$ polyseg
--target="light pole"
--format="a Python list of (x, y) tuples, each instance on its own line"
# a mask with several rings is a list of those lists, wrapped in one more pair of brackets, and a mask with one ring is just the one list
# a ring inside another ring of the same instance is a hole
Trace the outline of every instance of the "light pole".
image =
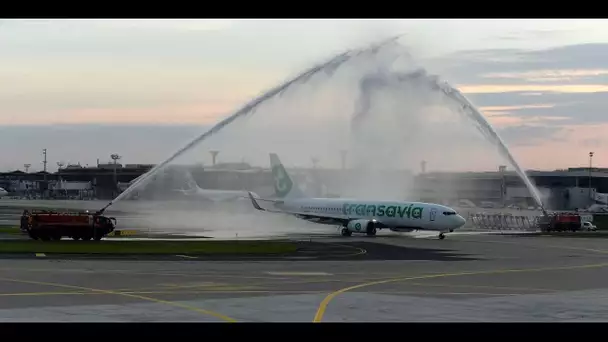
[(210, 151), (210, 153), (212, 157), (212, 165), (215, 166), (216, 164), (216, 160), (217, 156), (219, 153), (219, 151)]
[[(64, 162), (60, 161), (58, 163), (57, 161), (58, 169), (58, 190), (61, 190), (62, 186), (61, 177), (61, 168), (65, 165)], [(67, 189), (66, 191), (66, 198), (67, 196)]]
[(48, 190), (47, 176), (46, 172), (47, 170), (47, 148), (43, 149), (43, 154), (44, 158), (43, 162), (44, 168), (43, 167), (44, 175), (44, 185), (43, 189), (44, 189), (42, 193), (42, 197), (45, 198)]
[(592, 170), (592, 160), (594, 153), (595, 152), (589, 152), (589, 177), (588, 192), (590, 200), (591, 198), (591, 188)]
[(43, 149), (43, 154), (44, 158), (43, 163), (44, 167), (43, 170), (46, 174), (47, 166), (47, 149), (45, 149), (47, 148)]
[[(114, 162), (113, 173), (114, 179), (115, 191), (119, 190), (118, 189), (117, 174), (117, 160), (121, 159), (121, 156), (115, 153), (116, 154), (111, 154), (111, 158)], [(115, 194), (114, 196), (116, 196)]]
[(28, 173), (29, 169), (31, 166), (31, 164), (27, 163), (28, 164), (24, 164), (25, 172)]

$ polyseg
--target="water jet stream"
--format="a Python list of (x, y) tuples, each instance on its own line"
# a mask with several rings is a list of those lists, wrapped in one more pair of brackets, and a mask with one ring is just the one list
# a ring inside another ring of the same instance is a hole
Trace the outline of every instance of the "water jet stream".
[(369, 53), (373, 55), (379, 52), (383, 47), (396, 41), (401, 36), (395, 36), (386, 40), (363, 49), (354, 50), (349, 50), (334, 57), (326, 62), (311, 68), (292, 79), (266, 92), (262, 95), (252, 100), (236, 112), (220, 122), (203, 134), (196, 138), (167, 159), (154, 167), (138, 179), (114, 199), (101, 209), (98, 213), (102, 213), (114, 203), (124, 198), (134, 190), (137, 186), (142, 185), (153, 175), (162, 170), (165, 166), (207, 138), (215, 134), (238, 118), (252, 114), (259, 105), (276, 96), (280, 96), (295, 84), (307, 82), (313, 76), (323, 71), (330, 75), (338, 69), (343, 64), (354, 57), (358, 57), (364, 54)]
[[(360, 109), (351, 119), (351, 129), (357, 129), (358, 123), (370, 115), (370, 97), (369, 92), (374, 88), (390, 85), (410, 84), (432, 90), (444, 98), (449, 100), (449, 104), (455, 105), (458, 112), (473, 122), (485, 138), (496, 146), (500, 154), (508, 160), (522, 179), (537, 203), (545, 214), (544, 207), (537, 190), (518, 164), (503, 141), (493, 128), (469, 100), (456, 89), (445, 82), (439, 82), (438, 76), (430, 75), (423, 69), (418, 69), (412, 72), (401, 72), (391, 71), (388, 67), (404, 54), (399, 53), (383, 56), (388, 58), (379, 62), (375, 59), (371, 69), (367, 69), (360, 81)], [(400, 36), (396, 36), (377, 44), (361, 49), (347, 51), (334, 57), (326, 62), (311, 68), (292, 79), (270, 90), (246, 104), (240, 109), (217, 124), (212, 128), (192, 141), (138, 179), (124, 191), (99, 211), (102, 212), (114, 203), (123, 199), (139, 186), (145, 184), (151, 177), (165, 168), (168, 164), (206, 139), (217, 133), (237, 119), (255, 114), (256, 109), (265, 102), (280, 96), (297, 84), (305, 84), (318, 74), (326, 74), (328, 78), (332, 77), (337, 70), (347, 62), (355, 58), (377, 57), (381, 51), (391, 44), (397, 41)]]
[(446, 82), (440, 82), (437, 76), (427, 74), (426, 70), (419, 69), (412, 72), (402, 73), (388, 73), (380, 72), (363, 77), (360, 82), (360, 90), (359, 107), (353, 116), (351, 122), (351, 129), (358, 134), (362, 133), (364, 128), (362, 121), (373, 116), (370, 112), (372, 94), (373, 90), (390, 86), (397, 86), (401, 84), (413, 84), (419, 87), (426, 87), (435, 91), (439, 91), (449, 99), (458, 105), (457, 110), (469, 120), (473, 122), (475, 126), (487, 140), (493, 143), (497, 148), (500, 154), (508, 160), (515, 169), (544, 215), (546, 216), (546, 212), (540, 196), (536, 188), (522, 169), (517, 162), (502, 139), (487, 120), (471, 102), (458, 90)]

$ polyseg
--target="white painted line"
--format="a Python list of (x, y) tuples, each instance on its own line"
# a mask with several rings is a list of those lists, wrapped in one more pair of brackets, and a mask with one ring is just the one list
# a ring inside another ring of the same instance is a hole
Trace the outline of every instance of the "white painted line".
[(273, 275), (294, 276), (325, 276), (334, 275), (329, 273), (323, 272), (265, 272), (266, 274)]
[(176, 255), (177, 257), (188, 258), (192, 259), (196, 259), (197, 257), (185, 255)]
[(38, 257), (46, 257), (46, 254), (44, 253), (35, 253), (35, 256)]

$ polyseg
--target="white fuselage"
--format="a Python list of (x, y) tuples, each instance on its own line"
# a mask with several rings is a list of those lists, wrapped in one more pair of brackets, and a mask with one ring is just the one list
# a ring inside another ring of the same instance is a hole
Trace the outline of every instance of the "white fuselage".
[(3, 197), (8, 195), (8, 193), (4, 188), (0, 188), (0, 197)]
[(311, 198), (299, 199), (286, 199), (277, 203), (276, 207), (284, 211), (304, 215), (319, 215), (351, 220), (361, 219), (374, 220), (394, 230), (420, 229), (425, 230), (447, 231), (459, 228), (465, 224), (466, 220), (452, 209), (443, 205), (418, 202), (388, 201), (334, 198)]

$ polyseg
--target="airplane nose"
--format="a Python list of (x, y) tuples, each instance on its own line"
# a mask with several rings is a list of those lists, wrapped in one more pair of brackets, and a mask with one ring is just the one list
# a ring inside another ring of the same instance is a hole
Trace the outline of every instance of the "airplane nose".
[(466, 219), (460, 215), (457, 215), (457, 227), (455, 228), (459, 228), (461, 227), (466, 223)]

